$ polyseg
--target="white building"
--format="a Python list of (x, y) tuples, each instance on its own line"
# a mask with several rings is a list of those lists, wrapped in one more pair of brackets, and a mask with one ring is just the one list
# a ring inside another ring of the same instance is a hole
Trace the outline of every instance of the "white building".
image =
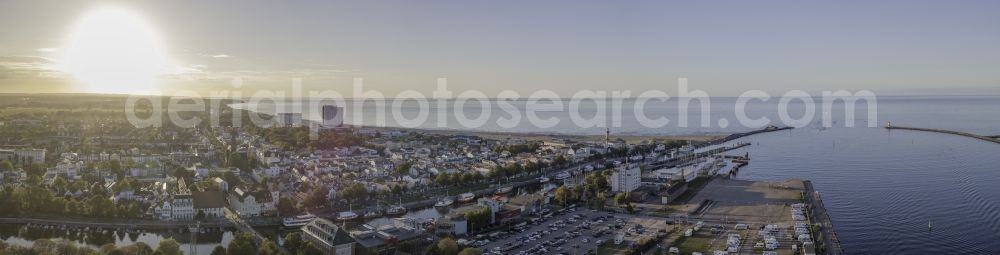
[(640, 186), (641, 182), (641, 172), (640, 168), (636, 167), (631, 167), (626, 165), (618, 168), (614, 171), (610, 177), (612, 190), (614, 192), (630, 192), (636, 189)]
[(355, 241), (347, 231), (346, 229), (340, 227), (331, 221), (322, 218), (318, 218), (302, 227), (303, 237), (313, 245), (325, 254), (350, 255), (354, 255), (354, 245)]
[(174, 196), (173, 202), (170, 205), (170, 219), (175, 220), (190, 220), (194, 218), (195, 212), (194, 214), (193, 200), (191, 194), (179, 194)]
[(229, 195), (229, 203), (231, 207), (241, 217), (257, 217), (263, 215), (273, 214), (276, 210), (276, 204), (278, 196), (278, 191), (272, 192), (262, 191), (252, 192), (246, 191), (240, 188), (235, 188)]
[(16, 165), (23, 164), (27, 163), (38, 164), (44, 163), (46, 151), (45, 149), (0, 149), (0, 160), (8, 160)]

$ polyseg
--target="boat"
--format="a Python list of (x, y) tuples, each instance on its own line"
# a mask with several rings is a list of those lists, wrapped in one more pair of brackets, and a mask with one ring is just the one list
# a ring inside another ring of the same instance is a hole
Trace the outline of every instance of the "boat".
[(570, 174), (568, 172), (564, 171), (559, 173), (554, 177), (558, 180), (561, 180), (566, 179), (570, 177)]
[(381, 217), (383, 214), (380, 210), (376, 209), (374, 210), (370, 210), (365, 212), (363, 216), (364, 219), (372, 219)]
[(346, 221), (357, 219), (359, 216), (358, 214), (353, 212), (354, 211), (343, 211), (345, 212), (340, 212), (336, 218), (337, 220)]
[(387, 215), (396, 216), (405, 214), (407, 211), (408, 210), (404, 207), (400, 206), (396, 205), (398, 206), (393, 206), (388, 208), (386, 212)]
[(459, 201), (457, 202), (465, 203), (473, 201), (475, 198), (476, 197), (475, 194), (470, 192), (471, 193), (464, 193), (459, 195), (457, 200)]
[(283, 225), (286, 227), (300, 227), (310, 222), (316, 218), (316, 216), (309, 213), (292, 217), (287, 217), (283, 219)]
[(435, 202), (435, 207), (440, 207), (438, 208), (451, 206), (454, 202), (454, 200), (448, 197), (445, 197), (441, 199), (436, 203)]
[(543, 176), (539, 178), (539, 182), (542, 183), (546, 183), (550, 181), (551, 180), (547, 177)]
[(513, 187), (509, 186), (502, 186), (495, 191), (495, 194), (499, 195), (509, 193), (511, 190), (512, 192)]

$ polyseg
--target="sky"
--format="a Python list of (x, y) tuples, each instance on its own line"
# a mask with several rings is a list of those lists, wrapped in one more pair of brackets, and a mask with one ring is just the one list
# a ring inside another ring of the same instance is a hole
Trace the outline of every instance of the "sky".
[[(676, 95), (678, 78), (688, 78), (691, 88), (707, 91), (711, 96), (735, 96), (752, 89), (779, 94), (795, 89), (815, 93), (826, 90), (871, 90), (883, 95), (1000, 95), (1000, 1), (419, 1), (84, 1), (8, 0), (0, 3), (0, 93), (69, 93), (92, 92), (94, 80), (86, 80), (89, 65), (131, 68), (148, 62), (108, 63), (121, 58), (121, 52), (76, 52), (76, 71), (65, 68), (72, 51), (86, 45), (115, 45), (114, 49), (134, 47), (126, 42), (78, 39), (80, 33), (123, 28), (116, 26), (80, 29), (82, 21), (105, 9), (125, 10), (134, 20), (144, 25), (141, 31), (152, 34), (169, 67), (155, 73), (155, 87), (164, 93), (181, 90), (208, 91), (230, 89), (233, 78), (243, 79), (245, 95), (257, 90), (282, 90), (290, 87), (294, 78), (301, 78), (306, 90), (333, 90), (349, 93), (353, 78), (364, 78), (366, 89), (378, 90), (390, 97), (408, 89), (428, 94), (435, 89), (437, 78), (447, 78), (449, 90), (479, 90), (491, 96), (508, 89), (526, 95), (545, 88), (566, 97), (582, 90), (632, 90), (634, 94), (647, 90), (662, 90)], [(109, 87), (129, 94), (126, 86)]]

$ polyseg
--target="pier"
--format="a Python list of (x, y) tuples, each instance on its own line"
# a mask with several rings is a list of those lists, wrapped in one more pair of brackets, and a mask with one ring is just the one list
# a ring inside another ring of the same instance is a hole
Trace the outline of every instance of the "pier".
[(982, 140), (995, 143), (1000, 144), (1000, 140), (993, 137), (980, 135), (964, 132), (949, 130), (929, 128), (906, 127), (902, 126), (896, 126), (888, 125), (884, 127), (889, 130), (897, 129), (904, 130), (922, 131), (956, 135), (968, 137)]
[(821, 233), (823, 252), (820, 254), (836, 255), (845, 254), (839, 239), (834, 229), (831, 219), (826, 210), (819, 193), (815, 191), (811, 181), (804, 181), (805, 191), (803, 195), (810, 206), (811, 210), (811, 214), (810, 221), (815, 225), (820, 226), (819, 232)]
[(720, 139), (711, 142), (710, 144), (719, 144), (727, 142), (741, 138), (757, 134), (764, 133), (793, 129), (793, 127), (783, 127), (769, 126), (762, 129), (746, 132), (740, 133), (736, 133), (732, 134)]

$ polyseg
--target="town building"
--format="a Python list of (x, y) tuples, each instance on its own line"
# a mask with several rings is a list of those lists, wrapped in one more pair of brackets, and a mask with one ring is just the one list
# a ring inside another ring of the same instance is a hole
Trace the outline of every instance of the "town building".
[(229, 203), (231, 207), (239, 216), (244, 218), (251, 217), (257, 217), (263, 215), (268, 215), (273, 214), (276, 210), (276, 201), (278, 196), (278, 192), (269, 192), (265, 190), (260, 190), (252, 192), (240, 188), (236, 188), (231, 192), (229, 194)]
[(44, 163), (46, 154), (46, 149), (0, 149), (0, 160), (5, 160), (9, 161), (15, 165), (25, 166), (29, 164), (39, 164)]
[(344, 111), (342, 107), (338, 107), (333, 105), (323, 105), (322, 108), (322, 127), (327, 128), (339, 127), (343, 126), (344, 118)]
[(286, 127), (297, 127), (302, 126), (302, 113), (278, 113), (275, 118), (279, 126)]
[(353, 255), (355, 241), (347, 231), (347, 230), (326, 219), (318, 218), (302, 227), (302, 231), (303, 237), (315, 247), (325, 254), (338, 255)]
[(624, 165), (615, 170), (610, 177), (611, 181), (612, 192), (630, 192), (640, 187), (641, 181), (641, 172), (640, 168)]
[(224, 208), (226, 205), (222, 191), (191, 191), (192, 201), (192, 208), (194, 212), (194, 219), (204, 219), (224, 217)]

